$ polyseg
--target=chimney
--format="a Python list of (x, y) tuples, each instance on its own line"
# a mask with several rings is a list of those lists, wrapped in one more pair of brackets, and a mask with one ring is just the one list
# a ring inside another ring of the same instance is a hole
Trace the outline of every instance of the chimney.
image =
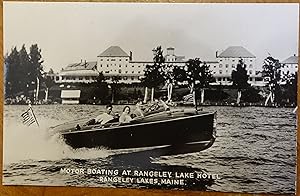
[(132, 51), (130, 51), (130, 55), (129, 60), (132, 61)]
[(167, 49), (167, 55), (172, 55), (173, 57), (175, 53), (174, 52), (175, 48), (171, 47), (170, 47), (168, 48)]

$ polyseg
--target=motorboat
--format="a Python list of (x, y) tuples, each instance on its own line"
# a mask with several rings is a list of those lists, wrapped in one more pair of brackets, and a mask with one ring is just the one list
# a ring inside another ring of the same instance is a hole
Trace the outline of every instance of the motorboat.
[(115, 119), (103, 125), (99, 124), (87, 124), (85, 120), (77, 120), (52, 127), (52, 130), (59, 133), (68, 145), (75, 149), (80, 148), (97, 148), (102, 147), (110, 149), (122, 149), (166, 146), (172, 149), (178, 149), (190, 151), (200, 151), (208, 148), (213, 145), (216, 137), (216, 112), (206, 112), (193, 109), (195, 108), (187, 109), (180, 108), (157, 112), (143, 116), (137, 117), (128, 123), (120, 124), (117, 119)]

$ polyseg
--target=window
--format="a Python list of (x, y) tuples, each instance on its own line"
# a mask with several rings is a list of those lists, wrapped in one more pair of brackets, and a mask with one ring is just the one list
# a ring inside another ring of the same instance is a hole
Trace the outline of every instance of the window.
[(233, 63), (232, 68), (235, 68), (235, 65)]
[(85, 80), (89, 80), (91, 78), (87, 76), (86, 75)]
[(235, 62), (234, 58), (232, 61), (233, 62)]
[(134, 77), (131, 77), (131, 80), (134, 80)]
[(138, 75), (139, 74), (142, 72), (138, 71)]
[(82, 80), (83, 78), (84, 77), (79, 77), (79, 80)]
[(127, 67), (127, 64), (124, 66)]
[(125, 73), (128, 73), (128, 71), (125, 71)]
[(253, 67), (251, 63), (249, 66), (249, 68), (252, 68)]
[(222, 68), (222, 64), (221, 65), (220, 63), (219, 68)]
[(126, 75), (125, 77), (123, 77), (124, 80), (128, 80), (127, 79)]
[(222, 70), (219, 70), (219, 73), (222, 74)]
[(222, 59), (220, 59), (220, 62), (222, 62)]
[(295, 66), (296, 70), (298, 66), (296, 64)]
[(121, 61), (121, 58), (118, 60)]
[(128, 61), (128, 59), (125, 60)]
[(132, 65), (132, 68), (134, 68), (134, 65)]
[(252, 70), (251, 71), (250, 69), (249, 74), (252, 74)]
[(228, 70), (226, 68), (226, 73), (228, 73)]
[(58, 77), (57, 75), (55, 80), (59, 80), (59, 75)]
[(119, 69), (119, 73), (121, 73), (121, 69)]
[(226, 64), (226, 68), (228, 68), (228, 64)]
[(62, 80), (65, 80), (65, 78), (66, 77), (62, 76)]
[(250, 61), (251, 62), (252, 62), (251, 58)]
[(115, 61), (115, 59), (111, 59), (111, 61)]
[(106, 60), (109, 61), (109, 59)]
[(121, 67), (121, 64), (118, 66)]
[(107, 66), (108, 67), (109, 67), (108, 63)]
[(131, 72), (134, 73), (134, 71)]
[(100, 64), (100, 67), (102, 67), (102, 64)]
[(100, 61), (103, 61), (103, 59), (100, 59)]
[(216, 68), (216, 65), (214, 65), (214, 68)]

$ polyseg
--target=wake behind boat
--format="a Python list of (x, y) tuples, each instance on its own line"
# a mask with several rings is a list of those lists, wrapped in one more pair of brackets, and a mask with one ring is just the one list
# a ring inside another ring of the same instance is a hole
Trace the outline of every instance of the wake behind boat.
[(91, 125), (86, 125), (86, 120), (69, 122), (52, 128), (54, 132), (59, 132), (63, 137), (66, 143), (67, 144), (74, 148), (92, 148), (103, 147), (111, 149), (119, 149), (138, 148), (164, 146), (168, 146), (172, 148), (180, 149), (190, 151), (200, 151), (209, 148), (214, 143), (216, 135), (216, 113), (197, 111), (194, 109), (171, 109), (173, 110), (163, 111), (147, 115), (148, 116), (134, 118), (130, 123), (121, 124), (114, 119), (104, 125), (97, 124)]

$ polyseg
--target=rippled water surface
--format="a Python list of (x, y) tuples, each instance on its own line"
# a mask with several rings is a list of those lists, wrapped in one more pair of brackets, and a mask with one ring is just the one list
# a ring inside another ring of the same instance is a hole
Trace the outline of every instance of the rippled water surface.
[[(21, 123), (20, 114), (26, 110), (27, 106), (10, 106), (4, 106), (4, 160), (3, 183), (7, 185), (16, 184), (62, 186), (69, 186), (124, 187), (134, 187), (167, 188), (235, 192), (246, 192), (257, 193), (261, 192), (274, 193), (294, 193), (296, 156), (296, 116), (290, 108), (236, 107), (204, 107), (205, 111), (217, 111), (218, 116), (217, 131), (217, 138), (212, 147), (204, 151), (172, 156), (160, 156), (159, 149), (147, 150), (120, 150), (114, 151), (106, 149), (81, 149), (75, 150), (66, 145), (59, 136), (49, 134), (48, 128), (57, 124), (88, 116), (94, 116), (104, 110), (104, 106), (82, 105), (71, 106), (63, 105), (32, 106), (41, 126), (24, 127)], [(61, 174), (61, 168), (89, 168), (114, 170), (163, 171), (176, 172), (217, 174), (219, 179), (211, 180), (203, 179), (185, 180), (185, 185), (157, 185), (122, 182), (104, 182), (100, 180), (100, 175), (82, 174)], [(115, 110), (120, 111), (124, 106), (115, 106)]]

